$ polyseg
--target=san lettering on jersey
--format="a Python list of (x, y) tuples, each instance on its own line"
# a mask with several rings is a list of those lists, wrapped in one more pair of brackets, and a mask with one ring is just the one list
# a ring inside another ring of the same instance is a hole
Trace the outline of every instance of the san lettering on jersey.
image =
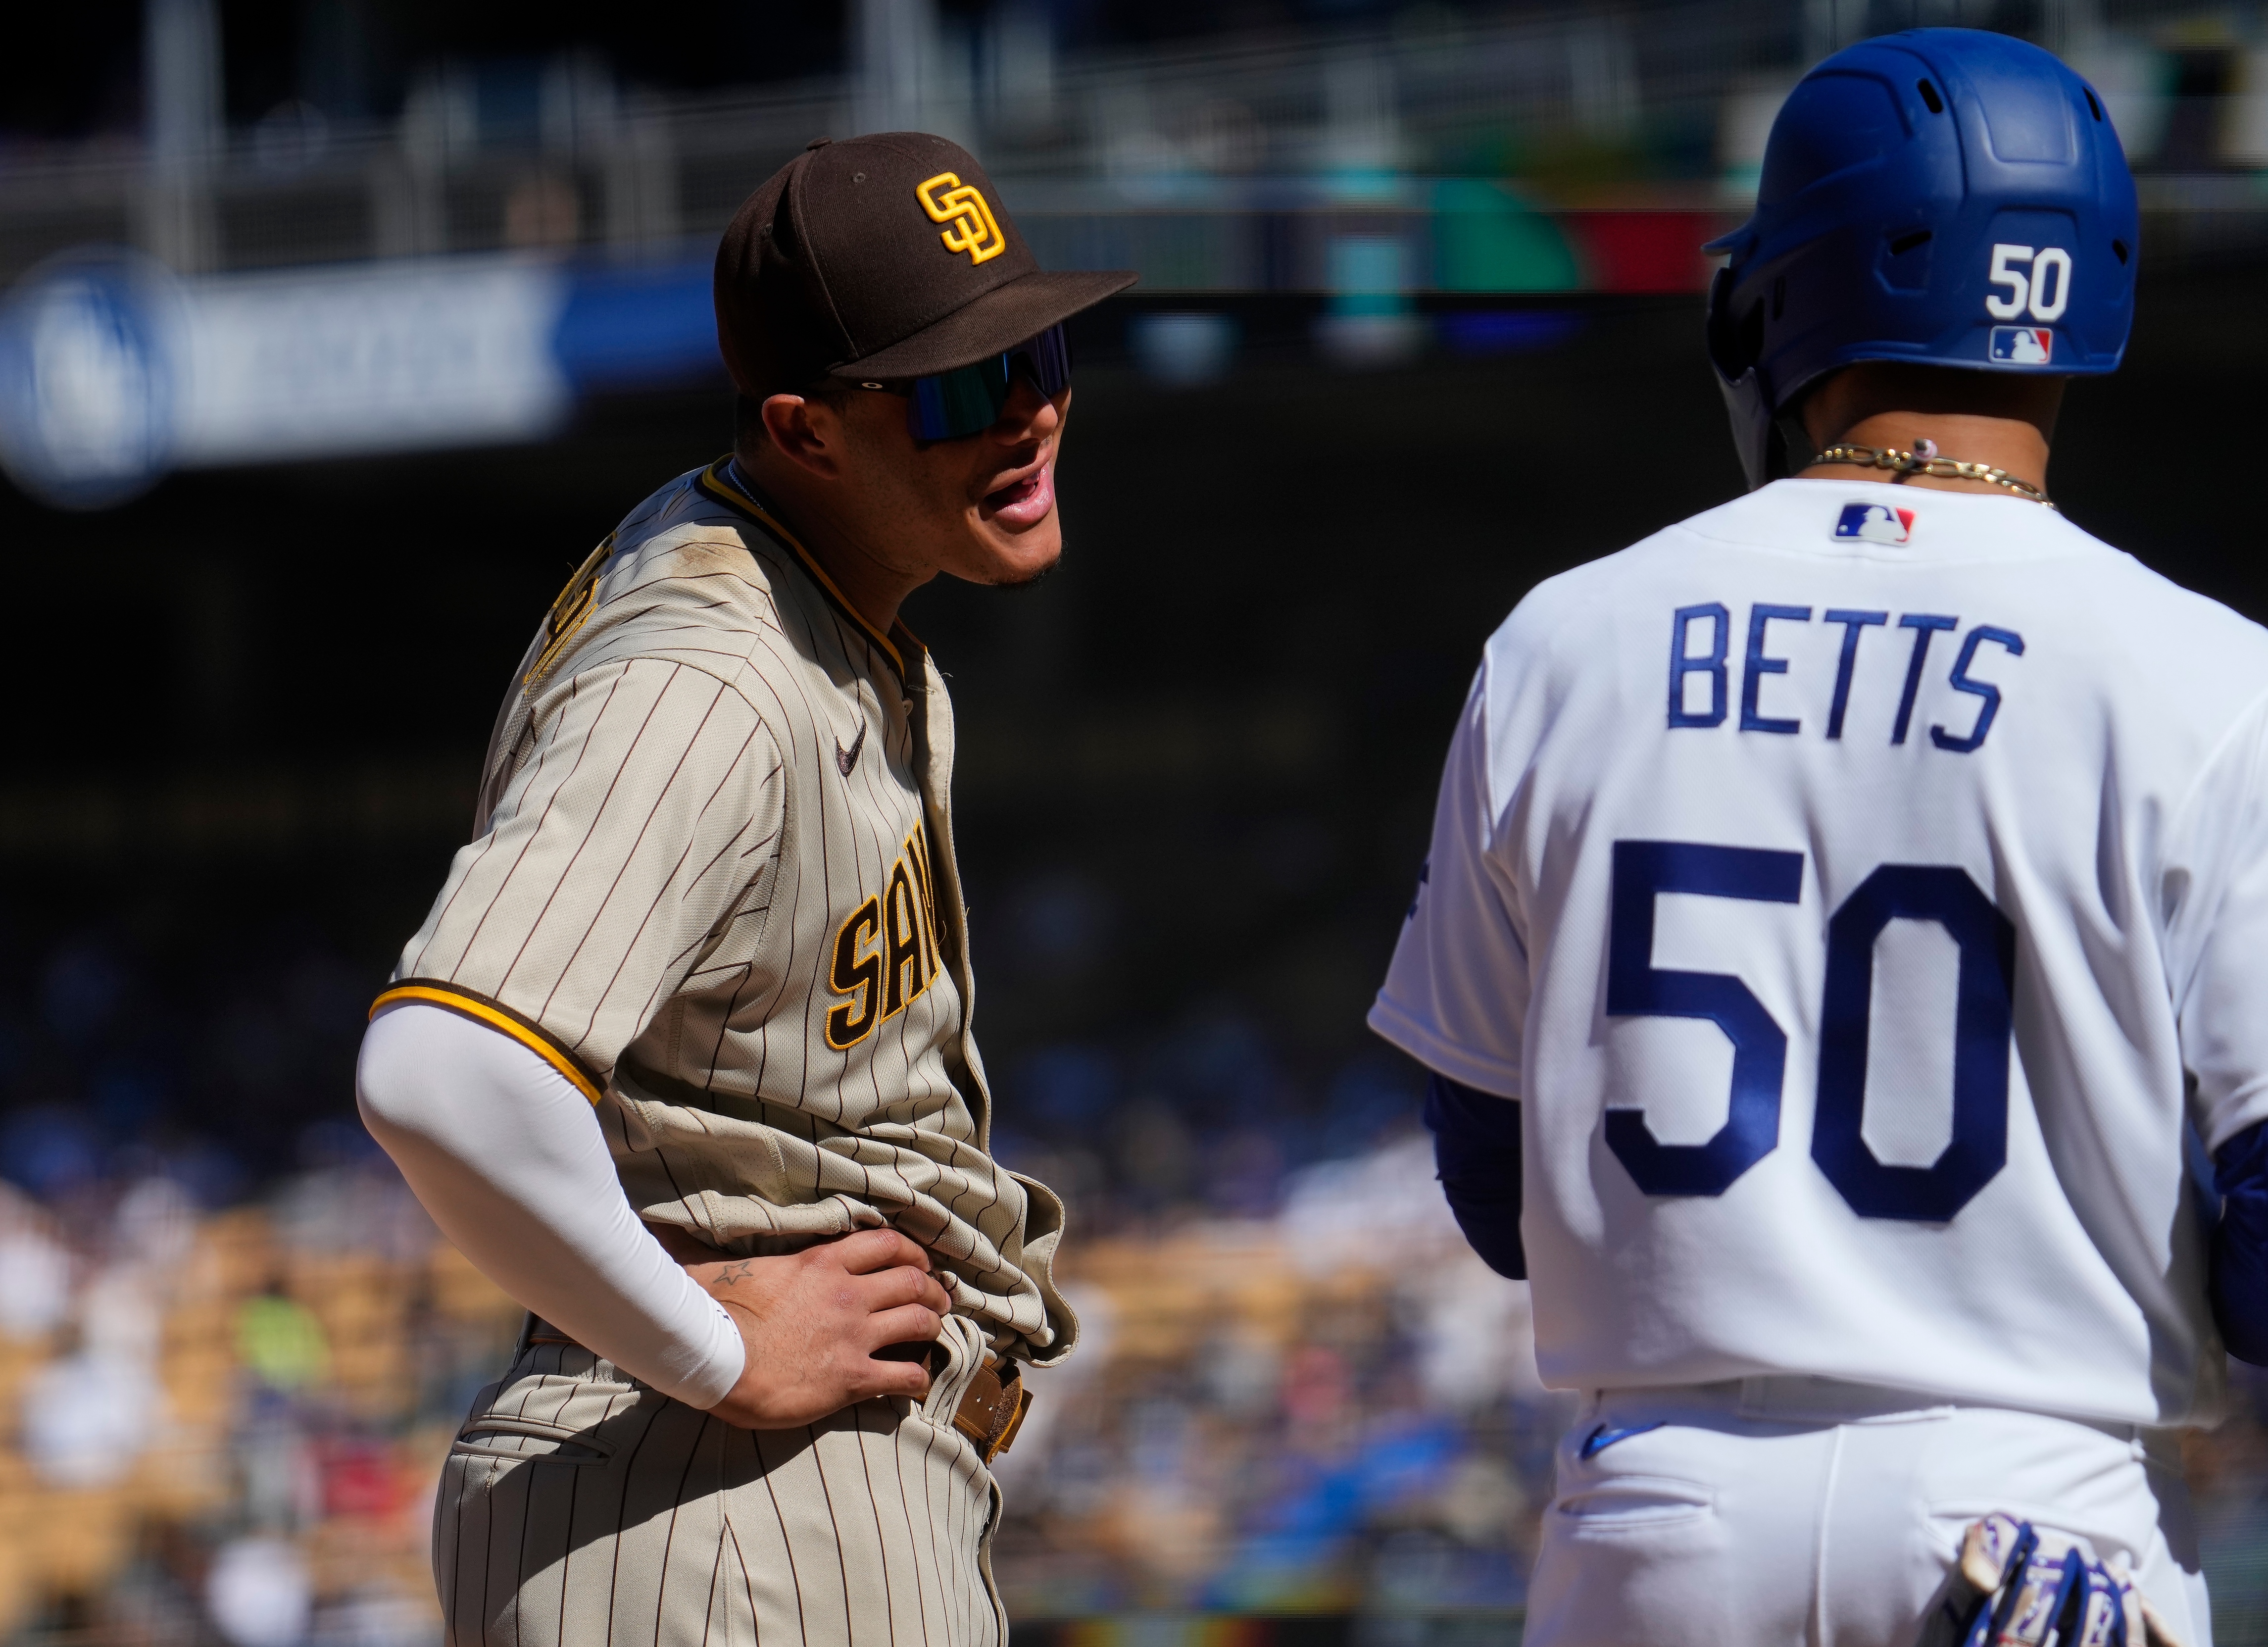
[(847, 1000), (825, 1014), (826, 1038), (830, 1047), (847, 1051), (922, 996), (939, 971), (935, 932), (936, 912), (925, 824), (908, 835), (880, 893), (865, 898), (838, 927), (831, 948), (830, 991)]

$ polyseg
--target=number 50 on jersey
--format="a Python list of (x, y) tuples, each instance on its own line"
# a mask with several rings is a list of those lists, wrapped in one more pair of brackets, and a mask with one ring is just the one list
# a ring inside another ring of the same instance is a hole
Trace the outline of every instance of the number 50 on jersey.
[[(1949, 1222), (2006, 1164), (2016, 929), (1960, 867), (1881, 864), (1845, 898), (1829, 921), (1812, 1155), (1821, 1171), (1859, 1215), (1932, 1222)], [(1789, 904), (1800, 902), (1804, 853), (1673, 841), (1624, 839), (1614, 844), (1605, 1010), (1610, 1017), (1659, 1016), (1709, 1020), (1731, 1041), (1734, 1053), (1727, 1120), (1704, 1144), (1662, 1144), (1638, 1108), (1607, 1109), (1604, 1141), (1643, 1192), (1653, 1195), (1717, 1196), (1778, 1146), (1787, 1036), (1762, 1002), (1736, 976), (1660, 969), (1652, 964), (1657, 897), (1664, 893)], [(1862, 1135), (1876, 941), (1894, 919), (1935, 923), (1955, 942), (1959, 956), (1953, 1049), (1952, 1138), (1928, 1167), (1884, 1163)]]

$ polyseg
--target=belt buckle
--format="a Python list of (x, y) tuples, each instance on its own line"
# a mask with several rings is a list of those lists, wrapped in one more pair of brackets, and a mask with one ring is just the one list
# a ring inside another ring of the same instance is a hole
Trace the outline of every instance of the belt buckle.
[(1028, 1410), (1032, 1398), (1013, 1360), (1004, 1360), (1007, 1376), (1004, 1377), (990, 1355), (974, 1377), (954, 1416), (952, 1426), (976, 1448), (986, 1466), (1010, 1449)]

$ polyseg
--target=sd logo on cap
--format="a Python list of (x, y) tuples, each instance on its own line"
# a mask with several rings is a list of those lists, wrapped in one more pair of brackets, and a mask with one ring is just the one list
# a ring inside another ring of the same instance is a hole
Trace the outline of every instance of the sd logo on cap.
[[(973, 264), (983, 262), (1005, 248), (1005, 243), (979, 189), (961, 183), (956, 173), (946, 171), (927, 180), (917, 187), (917, 195), (932, 221), (951, 225), (939, 237), (949, 252), (968, 252)], [(941, 186), (950, 188), (940, 199), (932, 193)]]
[(815, 143), (761, 185), (740, 207), (718, 248), (713, 286), (720, 351), (741, 394), (755, 398), (800, 391), (826, 376), (858, 380), (910, 379), (956, 370), (1001, 355), (1134, 282), (1132, 271), (1044, 271), (1005, 211), (977, 160), (961, 146), (932, 134), (899, 132)]

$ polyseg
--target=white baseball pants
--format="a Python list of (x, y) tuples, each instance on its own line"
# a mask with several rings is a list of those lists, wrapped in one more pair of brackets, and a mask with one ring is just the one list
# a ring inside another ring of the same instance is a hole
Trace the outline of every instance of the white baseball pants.
[(1808, 1377), (1774, 1376), (1683, 1387), (1597, 1392), (1587, 1398), (1557, 1455), (1556, 1496), (1548, 1508), (1530, 1595), (1525, 1647), (1908, 1647), (1955, 1559), (1960, 1535), (1969, 1523), (1996, 1509), (2088, 1540), (2098, 1556), (2123, 1562), (2186, 1647), (2212, 1647), (2206, 1597), (2173, 1432), (1986, 1407), (1933, 1405), (1913, 1393)]

